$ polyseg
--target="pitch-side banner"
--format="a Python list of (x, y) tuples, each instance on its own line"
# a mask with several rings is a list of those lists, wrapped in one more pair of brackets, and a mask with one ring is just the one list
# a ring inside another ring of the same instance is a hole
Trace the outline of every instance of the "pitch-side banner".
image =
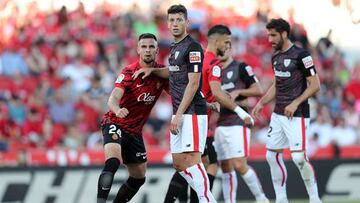
[[(96, 196), (97, 180), (102, 168), (99, 167), (59, 168), (61, 167), (52, 168), (0, 168), (0, 202), (7, 203), (96, 203)], [(317, 178), (319, 187), (319, 191), (323, 200), (332, 200), (339, 203), (343, 200), (360, 200), (360, 160), (329, 160), (311, 162), (317, 172)], [(131, 202), (138, 203), (159, 203), (163, 202), (169, 183), (174, 171), (170, 166), (149, 166), (147, 173), (147, 178), (145, 184)], [(296, 168), (292, 162), (287, 162), (288, 176), (287, 185), (289, 198), (293, 199), (296, 198), (307, 199), (306, 191), (300, 175)], [(251, 162), (250, 165), (256, 170), (266, 195), (272, 199), (274, 198), (273, 188), (271, 182), (270, 171), (266, 162)], [(114, 181), (109, 200), (114, 198), (120, 186), (127, 179), (127, 173), (125, 169), (119, 169)], [(239, 175), (239, 179), (238, 196), (238, 200), (253, 199), (253, 197)], [(220, 172), (213, 188), (213, 192), (217, 199), (221, 200), (221, 175)]]

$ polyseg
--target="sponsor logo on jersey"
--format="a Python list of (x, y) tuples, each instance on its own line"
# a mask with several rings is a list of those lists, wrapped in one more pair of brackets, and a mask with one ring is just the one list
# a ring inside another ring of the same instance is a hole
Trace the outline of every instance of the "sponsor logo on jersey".
[(176, 60), (180, 52), (178, 51), (176, 51), (175, 54), (175, 58)]
[(246, 66), (245, 68), (249, 76), (253, 76), (254, 74), (254, 73), (251, 66)]
[(311, 56), (307, 56), (307, 57), (302, 58), (302, 62), (303, 62), (305, 68), (309, 68), (313, 66), (314, 66), (313, 61)]
[(121, 83), (122, 81), (125, 77), (125, 75), (124, 74), (120, 74), (116, 80), (115, 83)]
[(189, 62), (192, 63), (200, 63), (201, 61), (201, 53), (198, 51), (193, 51), (195, 52), (190, 52), (189, 55)]
[(232, 79), (231, 78), (233, 75), (233, 71), (229, 71), (229, 73), (228, 71), (226, 75), (228, 79)]
[(235, 84), (232, 82), (228, 83), (222, 85), (222, 90), (226, 90), (230, 89), (235, 88)]
[(216, 65), (216, 66), (213, 67), (212, 71), (212, 75), (216, 77), (220, 77), (221, 75), (221, 68), (220, 67)]
[(169, 66), (169, 71), (175, 72), (180, 70), (180, 67), (177, 65), (173, 66)]
[(284, 59), (284, 66), (287, 67), (290, 65), (291, 61), (291, 59)]
[(282, 77), (291, 77), (291, 73), (288, 71), (281, 71), (275, 70), (275, 76)]
[(151, 93), (143, 93), (139, 95), (137, 99), (138, 102), (144, 102), (146, 104), (150, 104), (154, 102), (156, 97), (157, 96), (153, 96), (149, 94)]

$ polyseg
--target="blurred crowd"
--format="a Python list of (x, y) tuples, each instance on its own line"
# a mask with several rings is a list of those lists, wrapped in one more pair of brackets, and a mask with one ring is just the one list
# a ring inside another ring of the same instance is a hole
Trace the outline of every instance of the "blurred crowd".
[[(21, 12), (15, 3), (6, 0), (0, 2), (0, 10), (7, 11), (12, 15), (0, 15), (0, 151), (33, 148), (98, 149), (102, 148), (102, 138), (99, 122), (107, 109), (107, 100), (119, 71), (128, 64), (137, 60), (136, 47), (138, 35), (144, 32), (150, 32), (158, 35), (160, 51), (158, 60), (166, 64), (167, 56), (172, 39), (166, 24), (166, 12), (169, 2), (162, 3), (156, 0), (158, 4), (148, 12), (142, 12), (136, 3), (126, 10), (104, 2), (91, 13), (85, 11), (84, 5), (80, 2), (75, 10), (70, 11), (64, 6), (60, 9), (47, 12), (40, 11), (36, 2), (28, 3), (26, 12)], [(311, 52), (321, 81), (321, 91), (314, 98), (310, 99), (312, 124), (310, 128), (309, 141), (311, 147), (324, 146), (331, 144), (341, 146), (360, 144), (360, 61), (350, 68), (344, 61), (344, 54), (331, 39), (331, 31), (315, 44), (310, 44), (304, 27), (293, 19), (289, 10), (289, 21), (292, 26), (291, 40)], [(188, 7), (190, 23), (189, 32), (205, 46), (207, 29), (214, 24), (223, 23), (231, 28), (233, 35), (233, 50), (234, 58), (244, 61), (251, 65), (265, 90), (269, 87), (273, 79), (273, 72), (271, 66), (271, 47), (267, 40), (265, 26), (268, 19), (275, 16), (269, 7), (262, 6), (250, 17), (241, 16), (231, 8), (225, 10), (216, 10), (212, 5), (199, 1), (195, 1)], [(146, 144), (164, 148), (168, 148), (168, 123), (172, 113), (169, 97), (164, 93), (155, 106), (147, 123), (144, 128), (144, 136)], [(253, 131), (253, 144), (265, 144), (267, 130), (273, 105), (267, 106)], [(250, 98), (250, 103), (253, 107), (258, 99)]]

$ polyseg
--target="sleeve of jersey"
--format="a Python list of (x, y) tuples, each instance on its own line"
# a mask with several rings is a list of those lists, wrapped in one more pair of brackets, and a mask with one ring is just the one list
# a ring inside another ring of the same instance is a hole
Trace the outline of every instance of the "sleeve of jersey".
[(209, 69), (208, 79), (209, 83), (211, 81), (217, 81), (221, 83), (221, 68), (220, 66), (215, 64), (216, 65), (212, 65), (210, 71)]
[(305, 77), (313, 76), (316, 75), (316, 71), (313, 60), (310, 54), (306, 51), (303, 51), (299, 56), (298, 62), (300, 67), (300, 70), (304, 73)]
[(253, 71), (252, 67), (244, 63), (242, 64), (241, 64), (239, 68), (240, 78), (245, 84), (247, 88), (251, 86), (254, 83), (258, 82), (258, 80)]
[(115, 82), (115, 85), (114, 86), (118, 88), (121, 88), (125, 90), (129, 87), (132, 82), (131, 71), (127, 70), (126, 69), (126, 68), (120, 73)]
[(201, 73), (202, 71), (203, 60), (204, 56), (202, 48), (199, 43), (191, 43), (187, 51), (187, 54), (185, 55), (186, 59), (185, 59), (188, 63), (188, 72), (192, 72), (197, 73), (197, 72)]

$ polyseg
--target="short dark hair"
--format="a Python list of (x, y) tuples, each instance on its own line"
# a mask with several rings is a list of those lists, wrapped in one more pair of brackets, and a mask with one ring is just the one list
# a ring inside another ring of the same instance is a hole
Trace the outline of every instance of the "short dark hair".
[(181, 4), (176, 4), (178, 5), (174, 5), (170, 6), (168, 10), (167, 11), (168, 16), (170, 14), (183, 13), (186, 20), (187, 18), (187, 11), (186, 7)]
[(221, 24), (217, 24), (219, 25), (216, 25), (210, 28), (207, 35), (208, 37), (214, 34), (227, 35), (231, 35), (231, 31), (230, 30), (227, 26)]
[(144, 33), (140, 35), (138, 41), (140, 41), (142, 39), (155, 39), (153, 40), (157, 41), (157, 39), (155, 35), (151, 33)]
[(285, 31), (285, 33), (286, 31), (289, 37), (290, 31), (290, 27), (289, 23), (285, 20), (281, 18), (277, 18), (279, 19), (271, 19), (266, 26), (267, 29), (275, 29), (277, 33), (278, 32), (280, 33)]

